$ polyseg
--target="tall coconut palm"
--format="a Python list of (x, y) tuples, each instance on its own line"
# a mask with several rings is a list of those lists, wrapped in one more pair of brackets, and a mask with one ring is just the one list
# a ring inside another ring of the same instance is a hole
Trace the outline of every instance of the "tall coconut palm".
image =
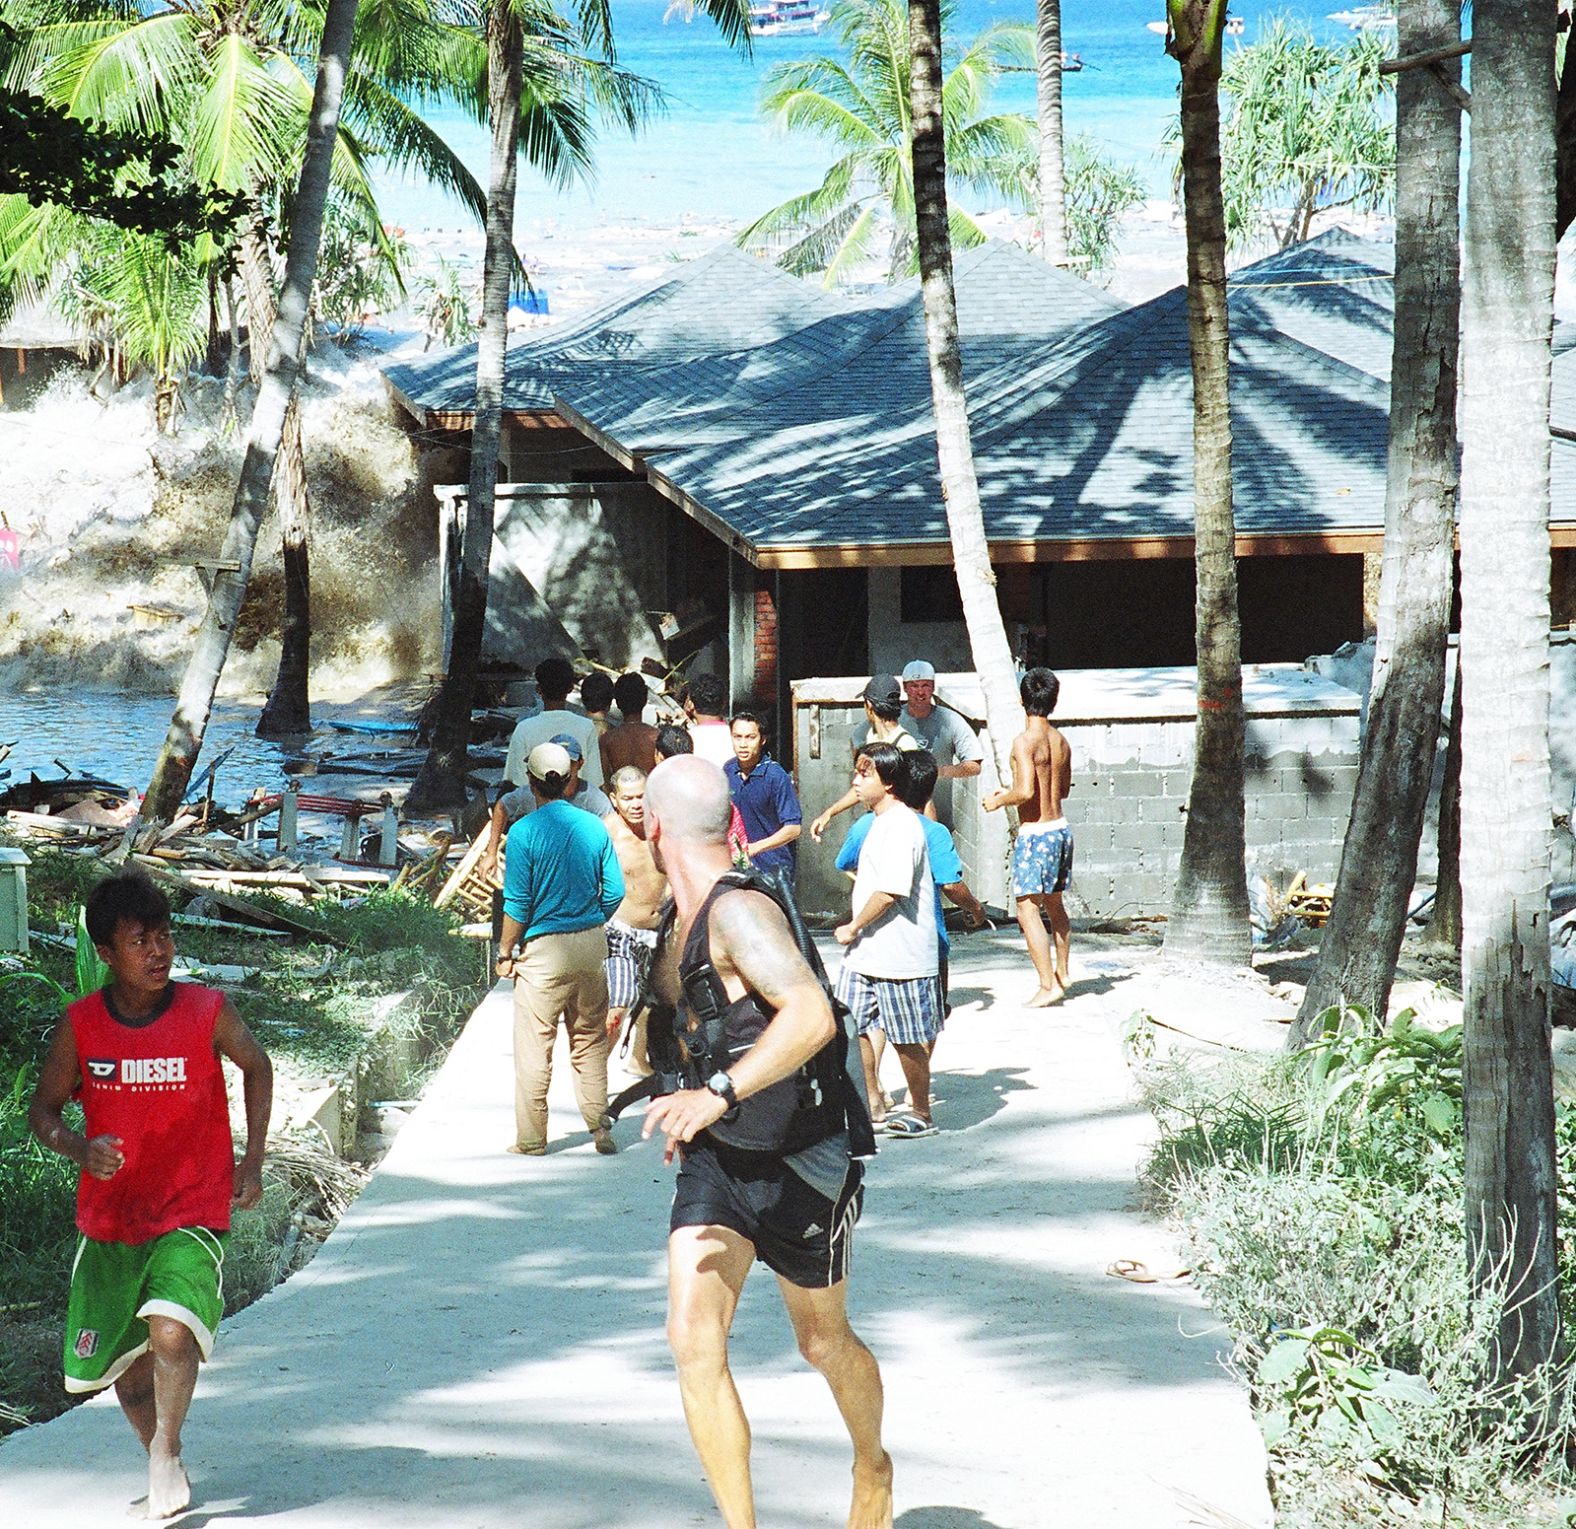
[(1197, 711), (1194, 762), (1180, 866), (1165, 944), (1169, 954), (1227, 964), (1247, 964), (1251, 949), (1245, 873), (1244, 723), (1231, 464), (1231, 431), (1228, 383), (1229, 344), (1225, 265), (1226, 239), (1221, 183), (1219, 87), (1226, 0), (1167, 0), (1167, 50), (1178, 60), (1181, 72), (1180, 122), (1187, 253), (1187, 302), (1192, 369), (1195, 520)]
[[(476, 387), (465, 527), (444, 678), (436, 702), (428, 752), (405, 800), (408, 810), (425, 811), (464, 806), (469, 795), (466, 781), (472, 710), (486, 621), (507, 346), (507, 312), (515, 260), (512, 242), (516, 188), (515, 164), (520, 146), (520, 84), (523, 54), (532, 44), (522, 31), (518, 4), (494, 2), (487, 27), (491, 159), (484, 264), (482, 330), (478, 342)], [(728, 42), (749, 49), (749, 0), (702, 0), (700, 7), (714, 21)], [(614, 41), (609, 0), (584, 0), (580, 22), (611, 55)]]
[(1480, 0), (1473, 12), (1472, 112), (1462, 314), (1461, 647), (1463, 694), (1461, 837), (1464, 1004), (1465, 1206), (1471, 1277), (1477, 1291), (1504, 1281), (1515, 1295), (1502, 1314), (1488, 1369), (1496, 1381), (1519, 1376), (1554, 1357), (1559, 1339), (1555, 1224), (1556, 1190), (1551, 1069), (1549, 908), (1551, 815), (1548, 674), (1551, 337), (1555, 263), (1554, 86), (1555, 7), (1551, 0)]
[[(1289, 1045), (1304, 1044), (1318, 1015), (1341, 1001), (1360, 1004), (1383, 1018), (1403, 935), (1437, 749), (1450, 618), (1457, 469), (1456, 384), (1460, 301), (1459, 254), (1460, 108), (1435, 77), (1421, 69), (1404, 71), (1397, 86), (1394, 332), (1386, 516), (1375, 662), (1359, 772), (1330, 920)], [(1448, 46), (1461, 38), (1458, 0), (1403, 0), (1398, 11), (1398, 47), (1402, 57)], [(1459, 81), (1459, 60), (1452, 60), (1450, 79)]]
[(1068, 246), (1063, 145), (1061, 0), (1036, 0), (1036, 60), (1039, 145), (1039, 207), (1042, 231), (1042, 248), (1045, 259), (1053, 265), (1064, 266), (1068, 263)]
[[(799, 275), (823, 272), (826, 286), (834, 285), (874, 256), (884, 239), (888, 279), (912, 276), (919, 267), (915, 239), (915, 194), (910, 151), (910, 32), (905, 0), (834, 0), (831, 17), (848, 53), (847, 61), (826, 55), (780, 64), (769, 73), (761, 107), (783, 132), (815, 135), (840, 152), (819, 186), (766, 211), (739, 234), (741, 246), (774, 252), (781, 266)], [(940, 85), (945, 134), (945, 163), (950, 186), (1030, 211), (1037, 204), (1033, 179), (1023, 176), (1023, 165), (1036, 159), (1037, 139), (1033, 121), (1021, 113), (985, 114), (991, 89), (1003, 68), (1032, 66), (1034, 29), (1020, 24), (998, 24), (981, 33), (956, 57)], [(973, 217), (956, 206), (949, 207), (950, 241), (970, 248), (988, 237)], [(942, 18), (951, 19), (955, 0), (945, 0)]]
[(1010, 781), (1010, 745), (1024, 724), (1013, 661), (1000, 611), (974, 464), (958, 332), (947, 187), (941, 0), (908, 0), (909, 27), (912, 179), (915, 197), (916, 235), (941, 488), (971, 654), (981, 683), (997, 769), (1002, 779)]
[(289, 244), (278, 314), (272, 328), (266, 367), (258, 392), (230, 522), (207, 606), (182, 683), (177, 707), (145, 797), (144, 815), (156, 821), (170, 821), (179, 809), (194, 764), (234, 626), (244, 600), (259, 526), (266, 510), (279, 445), (294, 395), (334, 156), (358, 0), (330, 0), (321, 35), (321, 53), (298, 192), (294, 201)]

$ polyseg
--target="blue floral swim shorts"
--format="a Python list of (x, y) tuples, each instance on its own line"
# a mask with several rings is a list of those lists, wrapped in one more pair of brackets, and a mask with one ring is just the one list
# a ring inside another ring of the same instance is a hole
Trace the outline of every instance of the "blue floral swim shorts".
[(1012, 862), (1013, 893), (1016, 898), (1061, 893), (1068, 887), (1072, 868), (1074, 848), (1072, 832), (1063, 819), (1053, 824), (1022, 824), (1013, 847)]

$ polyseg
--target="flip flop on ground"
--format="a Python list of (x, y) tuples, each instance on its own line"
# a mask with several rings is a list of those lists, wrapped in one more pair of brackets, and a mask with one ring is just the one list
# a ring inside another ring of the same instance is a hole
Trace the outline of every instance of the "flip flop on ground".
[(899, 1113), (886, 1117), (885, 1132), (889, 1136), (901, 1138), (919, 1138), (938, 1134), (938, 1128), (931, 1120), (912, 1113)]
[(1105, 1272), (1110, 1276), (1124, 1279), (1134, 1283), (1147, 1284), (1186, 1279), (1192, 1271), (1186, 1267), (1169, 1274), (1155, 1274), (1141, 1261), (1123, 1257), (1108, 1265)]

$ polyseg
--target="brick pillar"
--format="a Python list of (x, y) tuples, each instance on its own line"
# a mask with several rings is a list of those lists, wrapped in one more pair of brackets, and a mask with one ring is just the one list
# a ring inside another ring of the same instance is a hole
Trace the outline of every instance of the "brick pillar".
[(776, 704), (779, 678), (778, 655), (778, 615), (775, 594), (775, 576), (769, 572), (757, 571), (754, 598), (754, 672), (751, 694), (757, 704), (769, 710)]

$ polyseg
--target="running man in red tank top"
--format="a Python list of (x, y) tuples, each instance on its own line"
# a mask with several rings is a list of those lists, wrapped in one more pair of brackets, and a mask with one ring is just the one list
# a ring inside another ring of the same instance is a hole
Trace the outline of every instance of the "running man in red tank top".
[[(144, 874), (124, 871), (99, 883), (86, 902), (87, 929), (113, 978), (104, 989), (71, 1005), (51, 1040), (29, 1112), (29, 1125), (42, 1142), (80, 1165), (76, 1222), (81, 1236), (73, 1271), (65, 1333), (66, 1390), (83, 1394), (112, 1386), (149, 1459), (149, 1495), (132, 1509), (154, 1519), (171, 1517), (191, 1505), (190, 1487), (181, 1459), (181, 1434), (201, 1359), (208, 1359), (223, 1306), (222, 1267), (232, 1208), (252, 1208), (262, 1196), (261, 1169), (272, 1095), (272, 1068), (267, 1056), (223, 993), (169, 980), (174, 953), (168, 901)], [(245, 1154), (235, 1161), (221, 1057), (229, 1058), (242, 1074), (247, 1130)], [(84, 1111), (81, 1133), (67, 1124), (61, 1112), (75, 1095)]]

